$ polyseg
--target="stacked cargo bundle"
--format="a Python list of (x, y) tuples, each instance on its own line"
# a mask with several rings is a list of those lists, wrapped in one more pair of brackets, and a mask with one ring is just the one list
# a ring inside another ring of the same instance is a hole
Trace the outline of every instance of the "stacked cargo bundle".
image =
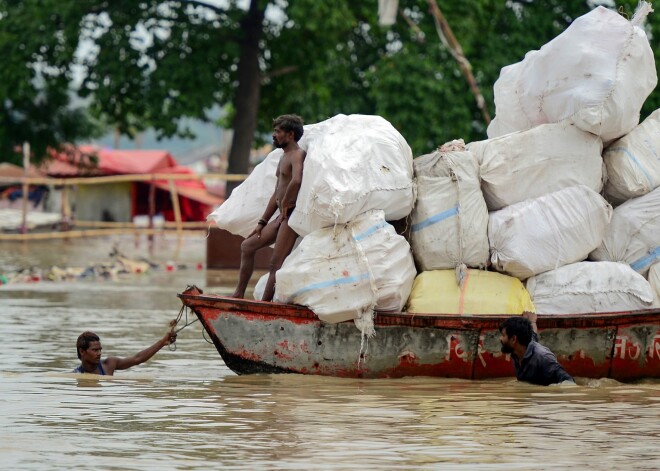
[[(275, 301), (307, 305), (323, 319), (332, 323), (353, 318), (364, 334), (372, 331), (373, 310), (402, 310), (406, 304), (410, 313), (513, 314), (535, 309), (540, 313), (567, 313), (641, 309), (657, 306), (660, 284), (660, 109), (638, 126), (641, 107), (657, 82), (654, 57), (640, 24), (651, 9), (644, 1), (631, 22), (602, 6), (575, 20), (565, 32), (516, 64), (504, 68), (495, 86), (496, 117), (488, 128), (489, 139), (466, 145), (458, 139), (414, 160), (405, 139), (386, 121), (378, 116), (340, 115), (306, 128), (300, 146), (307, 151), (302, 186), (289, 225), (304, 238), (277, 273)], [(282, 151), (275, 150), (212, 216), (220, 227), (245, 236), (252, 229), (275, 186), (275, 170)], [(410, 215), (410, 244), (387, 223)]]
[[(323, 321), (334, 322), (353, 319), (362, 331), (369, 334), (373, 331), (373, 310), (400, 311), (407, 301), (416, 272), (409, 244), (387, 221), (405, 218), (412, 209), (415, 199), (411, 150), (404, 138), (389, 122), (378, 116), (354, 115), (338, 115), (323, 122), (306, 126), (299, 144), (306, 152), (302, 184), (297, 197), (296, 207), (288, 223), (303, 239), (287, 258), (277, 274), (274, 301), (299, 304), (310, 307)], [(282, 151), (278, 149), (272, 152), (211, 216), (219, 227), (245, 237), (251, 231), (275, 189), (275, 173)], [(261, 280), (254, 292), (257, 296), (265, 280)]]
[[(477, 153), (506, 132), (537, 133), (535, 141), (540, 143), (531, 158), (541, 156), (544, 148), (552, 148), (566, 159), (558, 158), (541, 169), (528, 167), (517, 175), (518, 181), (504, 181), (503, 186), (534, 190), (527, 193), (531, 199), (500, 210), (496, 205), (490, 206), (489, 236), (493, 268), (523, 278), (539, 313), (596, 312), (648, 308), (657, 303), (651, 286), (643, 276), (656, 259), (660, 240), (660, 208), (651, 194), (637, 202), (630, 201), (611, 212), (609, 206), (647, 193), (660, 184), (660, 163), (650, 142), (658, 141), (657, 112), (638, 127), (641, 107), (657, 82), (654, 58), (645, 33), (639, 25), (651, 10), (644, 2), (630, 22), (615, 12), (601, 6), (575, 20), (567, 30), (538, 51), (529, 52), (523, 61), (503, 69), (495, 88), (497, 115), (487, 130), (491, 140), (470, 147)], [(485, 192), (492, 190), (492, 166), (486, 157), (481, 169)], [(602, 160), (595, 158), (595, 150), (586, 143), (599, 140), (605, 144)], [(605, 198), (599, 196), (598, 175), (603, 162), (607, 171), (601, 173)], [(485, 200), (501, 204), (503, 200), (498, 193)], [(525, 163), (506, 166), (514, 173)], [(541, 180), (554, 183), (544, 188), (537, 186)], [(547, 126), (557, 126), (551, 136)], [(574, 153), (560, 148), (573, 148)], [(523, 206), (530, 209), (525, 215)]]

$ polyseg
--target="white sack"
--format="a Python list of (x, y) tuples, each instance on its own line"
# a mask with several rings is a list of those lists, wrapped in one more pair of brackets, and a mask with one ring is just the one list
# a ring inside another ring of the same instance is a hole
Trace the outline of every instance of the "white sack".
[(597, 192), (601, 191), (603, 184), (602, 142), (600, 138), (566, 123), (542, 125), (526, 131), (513, 133), (489, 140), (471, 143), (467, 146), (480, 163), (480, 171), (482, 182), (482, 190), (489, 210), (497, 210), (506, 206), (572, 186), (583, 184)]
[(528, 278), (526, 285), (538, 314), (569, 314), (599, 312), (613, 312), (654, 308), (654, 297), (652, 289), (646, 279), (625, 264), (612, 262), (578, 262)]
[(413, 254), (419, 267), (424, 271), (453, 268), (462, 263), (472, 268), (484, 268), (487, 264), (489, 256), (489, 248), (487, 235), (488, 213), (480, 186), (478, 165), (471, 153), (466, 151), (449, 152), (437, 151), (436, 152), (415, 158), (413, 162), (417, 185), (417, 198), (412, 214), (412, 223), (410, 237)]
[(414, 202), (414, 191), (412, 159), (412, 152), (402, 135), (384, 118), (377, 116), (355, 115), (340, 115), (329, 120), (322, 136), (311, 143), (304, 164), (303, 179), (295, 209), (289, 220), (289, 225), (299, 234), (304, 236), (314, 230), (352, 221), (360, 214), (373, 209), (384, 210), (387, 221), (401, 219), (411, 212)]
[[(207, 216), (207, 220), (213, 220), (218, 227), (246, 238), (256, 226), (257, 222), (262, 215), (275, 189), (276, 181), (275, 173), (282, 154), (282, 149), (275, 149), (260, 163), (255, 167), (246, 180), (233, 190), (230, 196), (217, 208)], [(277, 217), (278, 210), (273, 217)]]
[(607, 168), (608, 179), (605, 189), (605, 195), (607, 199), (615, 204), (619, 204), (629, 199), (645, 195), (660, 186), (660, 109), (655, 111), (645, 120), (625, 136), (611, 144), (604, 152), (603, 158)]
[(559, 122), (567, 118), (583, 130), (601, 136), (605, 143), (626, 134), (637, 125), (642, 105), (657, 83), (654, 57), (644, 30), (638, 26), (651, 9), (645, 3), (630, 22), (618, 13), (601, 6), (574, 20), (564, 32), (537, 51), (530, 51), (521, 62), (503, 68), (493, 88), (497, 115), (488, 128), (488, 136), (492, 138), (516, 131), (528, 129), (541, 124)]
[(612, 214), (612, 208), (599, 194), (585, 186), (580, 185), (560, 190), (541, 197), (520, 202), (490, 214), (488, 231), (491, 249), (491, 261), (494, 268), (523, 280), (534, 275), (585, 259), (591, 251), (601, 243)]
[[(229, 198), (207, 217), (207, 220), (213, 220), (219, 228), (226, 230), (242, 237), (247, 237), (255, 228), (275, 190), (277, 181), (276, 172), (283, 150), (278, 148), (269, 153), (265, 159), (255, 167), (246, 180), (233, 190)], [(303, 150), (307, 150), (311, 142), (318, 139), (333, 118), (323, 122), (304, 126), (304, 133), (298, 144)], [(276, 211), (270, 220), (278, 217), (279, 211)]]
[(653, 289), (656, 297), (656, 304), (660, 304), (660, 261), (652, 265), (649, 270), (648, 275), (648, 279), (649, 283)]
[(631, 200), (619, 206), (614, 210), (611, 223), (603, 239), (602, 244), (590, 254), (590, 259), (598, 261), (613, 261), (627, 263), (636, 271), (645, 276), (651, 265), (660, 259), (660, 187), (648, 194)]
[(260, 277), (255, 286), (253, 292), (253, 299), (260, 301), (262, 300), (265, 289), (269, 275), (269, 273), (266, 273)]
[(403, 237), (397, 234), (392, 226), (385, 221), (383, 211), (371, 211), (362, 215), (353, 222), (334, 228), (321, 229), (308, 234), (296, 249), (289, 255), (276, 275), (275, 301), (309, 306), (321, 320), (333, 323), (353, 319), (372, 322), (373, 309), (392, 311), (400, 311), (406, 302), (411, 290), (416, 273), (409, 245)]

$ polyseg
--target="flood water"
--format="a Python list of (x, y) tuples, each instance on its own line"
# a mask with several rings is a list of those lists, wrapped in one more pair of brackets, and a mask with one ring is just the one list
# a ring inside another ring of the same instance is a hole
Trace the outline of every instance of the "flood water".
[(78, 364), (74, 341), (83, 330), (94, 330), (101, 338), (105, 356), (129, 356), (158, 340), (182, 306), (175, 295), (193, 283), (210, 292), (229, 294), (236, 273), (228, 273), (222, 285), (207, 286), (206, 273), (194, 267), (205, 259), (205, 240), (187, 237), (178, 253), (175, 242), (159, 238), (152, 254), (129, 238), (0, 245), (0, 274), (27, 266), (76, 265), (108, 260), (107, 254), (116, 241), (128, 256), (146, 255), (159, 262), (170, 260), (187, 263), (189, 267), (170, 272), (162, 270), (121, 277), (117, 280), (94, 279), (85, 281), (16, 283), (0, 286), (1, 337), (0, 344), (0, 470), (60, 470), (86, 467), (107, 470), (133, 470), (280, 469), (284, 470), (555, 469), (660, 469), (660, 380), (626, 385), (609, 380), (578, 380), (578, 387), (536, 387), (511, 380), (471, 381), (430, 378), (412, 378), (392, 380), (353, 380), (293, 375), (237, 376), (225, 367), (214, 347), (205, 340), (198, 321), (180, 331), (175, 351), (163, 349), (147, 363), (108, 377), (69, 374)]

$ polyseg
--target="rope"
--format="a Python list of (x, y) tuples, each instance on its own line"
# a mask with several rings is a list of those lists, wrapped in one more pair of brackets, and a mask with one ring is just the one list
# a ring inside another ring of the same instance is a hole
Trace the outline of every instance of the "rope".
[(464, 261), (464, 257), (463, 236), (464, 238), (462, 215), (462, 206), (463, 198), (461, 192), (461, 182), (453, 167), (455, 163), (451, 158), (447, 158), (449, 174), (456, 190), (457, 200), (457, 205), (458, 209), (456, 218), (458, 235), (458, 259), (455, 268), (455, 276), (458, 287), (462, 289), (467, 272), (467, 266)]
[[(182, 306), (176, 318), (169, 322), (170, 331), (174, 334), (177, 334), (185, 328), (193, 324), (200, 319), (196, 318), (189, 322), (188, 319), (188, 312), (187, 306), (183, 305)], [(175, 328), (183, 317), (184, 312), (185, 310), (185, 321), (183, 326), (175, 330)], [(170, 351), (176, 351), (176, 341), (173, 343), (169, 343), (168, 347)], [(204, 339), (208, 341), (203, 335)]]
[(356, 253), (358, 261), (362, 263), (366, 267), (369, 277), (370, 288), (372, 292), (372, 297), (366, 310), (364, 310), (360, 316), (353, 321), (361, 333), (360, 349), (357, 364), (358, 368), (364, 364), (364, 359), (368, 351), (368, 340), (375, 335), (374, 322), (375, 308), (378, 301), (378, 288), (376, 284), (376, 280), (365, 252), (361, 244), (359, 243), (355, 233), (355, 229), (352, 225), (349, 227), (350, 235), (350, 241)]

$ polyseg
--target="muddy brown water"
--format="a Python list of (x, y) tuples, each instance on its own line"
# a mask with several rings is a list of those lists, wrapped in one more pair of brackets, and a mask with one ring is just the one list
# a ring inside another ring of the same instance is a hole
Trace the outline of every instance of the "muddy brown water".
[(153, 251), (131, 239), (104, 239), (13, 244), (3, 242), (0, 251), (0, 273), (27, 266), (80, 265), (93, 261), (105, 261), (113, 242), (119, 242), (129, 256), (147, 255), (160, 262), (171, 260), (188, 263), (190, 268), (121, 277), (115, 281), (99, 279), (70, 282), (19, 283), (0, 286), (1, 339), (0, 344), (0, 470), (58, 470), (91, 467), (104, 470), (309, 469), (417, 470), (422, 469), (660, 469), (660, 381), (650, 380), (628, 385), (608, 380), (579, 379), (576, 387), (535, 387), (512, 380), (470, 381), (433, 378), (408, 378), (393, 380), (356, 380), (290, 375), (235, 376), (222, 362), (214, 347), (205, 340), (198, 321), (180, 332), (175, 352), (165, 348), (147, 363), (107, 378), (69, 374), (76, 365), (75, 340), (84, 329), (100, 334), (105, 355), (128, 356), (156, 341), (181, 308), (176, 294), (192, 283), (208, 291), (229, 294), (236, 274), (229, 271), (217, 279), (193, 267), (204, 260), (205, 240), (188, 237), (178, 252), (174, 240), (159, 239)]

